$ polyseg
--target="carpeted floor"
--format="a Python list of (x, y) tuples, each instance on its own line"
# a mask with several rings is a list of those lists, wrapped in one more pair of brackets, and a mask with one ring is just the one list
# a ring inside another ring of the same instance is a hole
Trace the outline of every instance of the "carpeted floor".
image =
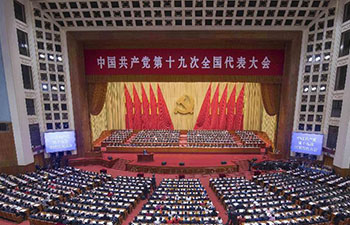
[(0, 225), (30, 225), (30, 222), (28, 220), (18, 224), (18, 223), (8, 221), (0, 218)]

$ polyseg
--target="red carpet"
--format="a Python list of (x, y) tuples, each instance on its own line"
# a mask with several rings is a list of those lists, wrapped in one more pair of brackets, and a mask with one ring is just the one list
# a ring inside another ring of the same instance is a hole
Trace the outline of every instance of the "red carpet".
[(23, 222), (18, 224), (18, 223), (8, 221), (0, 218), (0, 225), (30, 225), (29, 221), (27, 220)]

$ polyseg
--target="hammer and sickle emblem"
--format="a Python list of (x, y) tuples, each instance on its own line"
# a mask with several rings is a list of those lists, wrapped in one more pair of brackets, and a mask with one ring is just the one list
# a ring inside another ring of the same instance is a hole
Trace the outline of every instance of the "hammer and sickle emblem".
[(177, 114), (177, 113), (182, 114), (193, 114), (194, 110), (194, 102), (193, 98), (187, 95), (183, 95), (183, 96), (179, 98), (176, 102), (176, 106), (174, 110), (174, 113)]

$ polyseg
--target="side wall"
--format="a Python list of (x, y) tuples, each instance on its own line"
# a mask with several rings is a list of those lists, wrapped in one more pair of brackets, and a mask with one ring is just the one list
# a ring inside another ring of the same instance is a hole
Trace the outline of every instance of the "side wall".
[(11, 119), (9, 105), (7, 91), (4, 68), (2, 56), (1, 43), (0, 44), (0, 107), (0, 122), (11, 122)]

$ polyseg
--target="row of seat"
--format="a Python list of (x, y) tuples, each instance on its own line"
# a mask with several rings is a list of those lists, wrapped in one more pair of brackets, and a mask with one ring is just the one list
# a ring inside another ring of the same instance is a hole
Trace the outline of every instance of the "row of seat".
[(215, 207), (209, 198), (206, 191), (203, 187), (198, 179), (164, 179), (154, 192), (147, 203), (143, 207), (139, 214), (134, 219), (133, 224), (163, 224), (167, 223), (184, 224), (222, 224), (222, 219), (219, 217)]
[(297, 169), (285, 172), (260, 175), (253, 178), (258, 183), (269, 188), (275, 192), (296, 203), (315, 212), (317, 215), (321, 215), (332, 221), (335, 224), (340, 224), (350, 218), (348, 212), (350, 205), (350, 191), (346, 188), (342, 188), (333, 184), (332, 180), (339, 179), (330, 172), (326, 172), (323, 170), (316, 170), (308, 168), (297, 168)]
[(328, 220), (321, 216), (315, 214), (312, 210), (304, 208), (292, 201), (287, 199), (283, 196), (272, 191), (268, 188), (260, 185), (256, 182), (247, 180), (241, 176), (237, 178), (214, 178), (210, 179), (210, 185), (213, 190), (226, 208), (228, 210), (235, 210), (235, 212), (240, 218), (241, 222), (248, 225), (267, 224), (323, 224), (328, 222)]

